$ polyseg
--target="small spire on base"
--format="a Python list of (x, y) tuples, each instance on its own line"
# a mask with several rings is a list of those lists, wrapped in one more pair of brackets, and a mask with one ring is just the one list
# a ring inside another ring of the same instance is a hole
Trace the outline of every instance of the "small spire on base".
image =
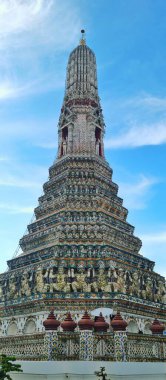
[(86, 45), (85, 32), (85, 31), (83, 28), (81, 31), (82, 36), (80, 40), (80, 45)]

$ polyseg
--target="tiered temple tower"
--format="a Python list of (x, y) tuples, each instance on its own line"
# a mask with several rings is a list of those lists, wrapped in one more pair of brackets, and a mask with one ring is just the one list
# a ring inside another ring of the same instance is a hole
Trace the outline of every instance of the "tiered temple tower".
[[(43, 332), (43, 321), (46, 317), (51, 307), (55, 308), (59, 320), (63, 320), (67, 311), (71, 312), (74, 319), (78, 320), (87, 309), (89, 313), (98, 308), (110, 308), (112, 315), (119, 310), (128, 323), (128, 331), (136, 333), (150, 333), (149, 327), (156, 315), (162, 322), (165, 318), (166, 302), (164, 278), (153, 271), (154, 263), (140, 254), (141, 240), (134, 236), (134, 227), (126, 221), (128, 211), (123, 205), (123, 201), (118, 195), (118, 186), (112, 180), (112, 170), (105, 158), (103, 141), (105, 130), (105, 126), (97, 86), (96, 59), (94, 53), (87, 45), (83, 34), (80, 44), (71, 53), (68, 60), (65, 93), (58, 125), (58, 152), (56, 160), (49, 169), (49, 178), (43, 187), (44, 193), (39, 199), (39, 203), (35, 210), (35, 220), (28, 227), (28, 232), (20, 241), (22, 253), (13, 259), (8, 261), (8, 271), (0, 276), (0, 310), (1, 314), (0, 331), (1, 337), (39, 333)], [(108, 319), (113, 317), (108, 313)]]

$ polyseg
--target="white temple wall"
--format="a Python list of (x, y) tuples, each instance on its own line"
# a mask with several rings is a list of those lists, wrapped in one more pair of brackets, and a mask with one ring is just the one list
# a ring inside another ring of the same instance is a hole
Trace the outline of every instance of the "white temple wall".
[[(36, 313), (28, 315), (17, 316), (10, 318), (4, 318), (0, 320), (0, 336), (23, 334), (30, 334), (36, 332), (41, 332), (45, 331), (43, 324), (43, 322), (47, 317), (49, 313), (49, 310), (45, 312)], [(14, 326), (15, 328), (15, 334), (14, 331)]]
[(105, 367), (108, 377), (112, 380), (166, 380), (166, 364), (162, 363), (138, 363), (104, 362), (72, 361), (70, 362), (66, 361), (58, 362), (54, 361), (50, 362), (18, 362), (21, 366), (24, 372), (22, 373), (12, 374), (13, 380), (50, 380), (54, 379), (61, 380), (93, 380), (97, 379), (93, 372), (100, 370), (101, 366)]

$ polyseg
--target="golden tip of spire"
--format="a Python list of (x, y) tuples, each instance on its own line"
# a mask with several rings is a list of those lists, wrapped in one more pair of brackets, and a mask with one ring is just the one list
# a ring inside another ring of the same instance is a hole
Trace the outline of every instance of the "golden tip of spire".
[(82, 35), (80, 41), (80, 45), (86, 45), (85, 34), (85, 30), (83, 29), (82, 28), (81, 33)]

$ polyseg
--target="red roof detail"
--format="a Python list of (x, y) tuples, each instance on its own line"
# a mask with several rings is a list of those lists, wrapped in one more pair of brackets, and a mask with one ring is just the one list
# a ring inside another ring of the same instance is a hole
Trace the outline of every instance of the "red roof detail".
[(163, 332), (165, 328), (165, 327), (161, 322), (160, 323), (158, 319), (154, 319), (153, 323), (151, 324), (150, 329), (152, 332), (152, 334), (163, 334)]
[(77, 324), (72, 318), (70, 312), (69, 312), (64, 320), (61, 324), (61, 328), (62, 327), (64, 331), (74, 331), (75, 327), (76, 329)]
[(111, 325), (114, 331), (126, 331), (127, 323), (122, 317), (120, 313), (118, 311), (117, 313), (111, 322)]
[(92, 330), (94, 326), (94, 321), (92, 320), (87, 312), (86, 310), (83, 316), (78, 323), (78, 325), (81, 331), (82, 330)]
[(43, 323), (44, 326), (46, 331), (49, 330), (57, 330), (57, 329), (60, 324), (60, 323), (55, 317), (54, 312), (52, 309), (48, 316), (46, 320)]
[(101, 331), (102, 332), (106, 332), (109, 326), (109, 325), (105, 320), (101, 312), (97, 318), (96, 316), (96, 321), (94, 323), (94, 330), (97, 332)]

